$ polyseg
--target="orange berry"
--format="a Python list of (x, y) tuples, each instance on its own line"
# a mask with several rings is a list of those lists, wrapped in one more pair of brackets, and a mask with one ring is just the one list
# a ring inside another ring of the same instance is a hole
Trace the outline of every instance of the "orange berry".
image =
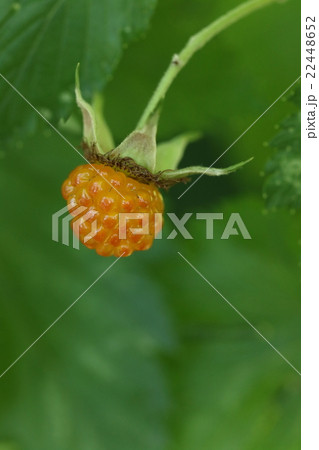
[[(66, 201), (73, 216), (71, 223), (73, 230), (79, 238), (81, 242), (89, 248), (94, 248), (99, 255), (106, 256), (129, 256), (135, 251), (149, 249), (153, 242), (155, 235), (162, 228), (158, 224), (158, 214), (162, 214), (164, 208), (162, 196), (154, 184), (147, 185), (127, 176), (122, 172), (116, 171), (111, 167), (100, 164), (89, 164), (76, 167), (62, 185), (62, 194)], [(135, 233), (131, 231), (142, 227), (141, 213), (147, 213), (148, 225), (144, 230), (144, 234)], [(141, 214), (136, 218), (129, 216), (133, 213)], [(124, 226), (124, 238), (122, 233)]]

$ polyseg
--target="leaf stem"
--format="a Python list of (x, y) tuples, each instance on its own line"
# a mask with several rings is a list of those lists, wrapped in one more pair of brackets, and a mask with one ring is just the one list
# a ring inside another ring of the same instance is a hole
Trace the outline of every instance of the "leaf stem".
[(272, 3), (280, 1), (278, 0), (249, 0), (230, 11), (206, 27), (201, 30), (190, 38), (180, 53), (174, 55), (170, 64), (160, 81), (148, 103), (137, 125), (137, 129), (141, 129), (147, 122), (149, 118), (159, 105), (164, 98), (170, 86), (178, 74), (196, 52), (208, 43), (214, 36), (242, 18), (259, 9)]

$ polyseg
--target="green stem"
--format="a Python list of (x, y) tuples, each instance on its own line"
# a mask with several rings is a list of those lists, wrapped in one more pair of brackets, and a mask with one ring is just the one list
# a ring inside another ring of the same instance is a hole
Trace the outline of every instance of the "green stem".
[(211, 40), (214, 36), (242, 18), (261, 8), (280, 0), (251, 0), (240, 5), (224, 15), (191, 37), (182, 51), (174, 56), (169, 66), (160, 81), (157, 87), (148, 103), (138, 124), (136, 129), (141, 129), (145, 125), (152, 114), (158, 107), (160, 103), (164, 98), (170, 86), (175, 78), (181, 70), (187, 63), (193, 55)]

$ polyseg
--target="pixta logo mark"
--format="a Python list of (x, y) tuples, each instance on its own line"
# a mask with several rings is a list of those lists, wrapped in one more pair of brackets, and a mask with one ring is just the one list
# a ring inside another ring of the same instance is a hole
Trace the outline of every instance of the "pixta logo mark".
[[(81, 206), (71, 211), (73, 215), (67, 214), (62, 220), (62, 227), (61, 240), (63, 245), (70, 246), (70, 227), (69, 225), (71, 220), (77, 218), (72, 224), (73, 232), (72, 247), (79, 250), (79, 231), (80, 225), (87, 223), (91, 225), (91, 231), (85, 236), (84, 241), (85, 242), (92, 238), (96, 235), (97, 231), (97, 221), (92, 219), (92, 211), (85, 207)], [(65, 213), (69, 213), (69, 208), (70, 207), (66, 206), (61, 209), (52, 215), (52, 240), (58, 242), (60, 241), (59, 232), (59, 224), (60, 220)]]

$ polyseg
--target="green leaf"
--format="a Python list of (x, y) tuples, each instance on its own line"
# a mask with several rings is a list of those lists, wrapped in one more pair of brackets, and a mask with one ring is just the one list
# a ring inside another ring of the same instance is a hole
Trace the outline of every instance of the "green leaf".
[[(12, 14), (8, 14), (10, 2), (1, 3), (0, 14), (1, 31), (0, 36), (0, 46), (2, 50), (0, 56), (0, 72), (37, 108), (48, 113), (48, 118), (57, 124), (59, 117), (68, 115), (74, 105), (73, 87), (74, 83), (74, 69), (77, 63), (81, 62), (81, 77), (83, 93), (86, 98), (91, 99), (94, 92), (101, 90), (110, 79), (121, 57), (124, 47), (143, 33), (148, 25), (156, 0), (106, 0), (102, 1), (80, 0), (28, 0), (21, 3), (21, 8)], [(0, 78), (0, 95), (1, 135), (12, 134), (13, 127), (22, 126), (31, 132), (35, 113), (30, 114), (30, 109), (4, 80)]]
[(163, 173), (163, 178), (169, 179), (186, 177), (196, 175), (196, 174), (200, 175), (217, 176), (226, 175), (235, 171), (241, 168), (246, 164), (250, 162), (254, 158), (251, 158), (247, 160), (225, 168), (220, 168), (196, 166), (187, 167), (182, 169), (174, 170), (170, 170)]
[(94, 98), (93, 106), (84, 100), (81, 93), (79, 74), (79, 64), (76, 69), (75, 82), (75, 94), (78, 107), (81, 109), (83, 121), (83, 142), (90, 147), (96, 146), (99, 153), (103, 154), (114, 148), (114, 142), (110, 131), (103, 117), (103, 101), (101, 96), (97, 94)]
[(269, 208), (278, 207), (287, 207), (299, 210), (301, 201), (301, 160), (300, 156), (301, 148), (301, 127), (300, 104), (300, 86), (298, 86), (293, 93), (289, 95), (288, 100), (292, 102), (298, 107), (297, 111), (282, 121), (277, 134), (270, 142), (269, 146), (274, 152), (273, 157), (266, 163), (265, 170), (266, 180), (263, 187), (263, 195)]
[(156, 163), (156, 172), (168, 169), (176, 169), (179, 163), (183, 156), (185, 150), (188, 144), (200, 138), (200, 133), (185, 133), (170, 140), (166, 142), (160, 143), (157, 148)]

